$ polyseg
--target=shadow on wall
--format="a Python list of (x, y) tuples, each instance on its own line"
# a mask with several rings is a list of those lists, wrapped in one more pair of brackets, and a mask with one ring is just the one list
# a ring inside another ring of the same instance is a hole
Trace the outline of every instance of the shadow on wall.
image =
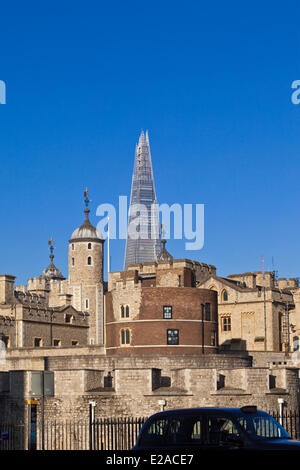
[(246, 341), (240, 338), (232, 338), (231, 340), (227, 340), (224, 342), (220, 344), (220, 352), (224, 352), (229, 351), (231, 352), (236, 351), (241, 352), (239, 351), (246, 352), (247, 352), (247, 346)]

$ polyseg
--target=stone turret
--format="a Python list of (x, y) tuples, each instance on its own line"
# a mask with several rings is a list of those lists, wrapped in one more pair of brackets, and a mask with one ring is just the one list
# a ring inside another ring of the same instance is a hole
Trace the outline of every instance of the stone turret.
[(82, 225), (73, 232), (69, 242), (69, 284), (72, 295), (72, 302), (74, 307), (78, 310), (86, 312), (90, 315), (90, 321), (89, 344), (103, 344), (103, 249), (104, 241), (100, 233), (91, 223), (89, 219), (89, 215), (90, 211), (88, 207), (90, 202), (87, 190), (84, 192), (85, 198), (85, 219)]

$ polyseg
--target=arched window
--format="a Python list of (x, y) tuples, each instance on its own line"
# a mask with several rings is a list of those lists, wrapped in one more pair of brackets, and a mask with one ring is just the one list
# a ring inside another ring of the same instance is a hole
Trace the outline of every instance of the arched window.
[(228, 294), (226, 290), (223, 290), (222, 295), (222, 300), (224, 301), (228, 301)]
[(88, 248), (89, 250), (92, 249), (92, 243), (88, 243)]
[(129, 316), (129, 307), (130, 306), (126, 305), (126, 310), (125, 308), (126, 314), (127, 319)]
[(88, 265), (92, 265), (92, 258), (89, 256), (87, 259), (87, 263)]
[(121, 318), (124, 318), (125, 314), (124, 313), (125, 310), (124, 305), (121, 305)]
[(121, 331), (121, 344), (125, 344), (125, 331), (123, 328)]
[(75, 260), (76, 259), (72, 258), (72, 266), (76, 265), (75, 264)]
[(125, 338), (126, 344), (130, 344), (130, 331), (131, 330), (127, 329), (125, 334)]

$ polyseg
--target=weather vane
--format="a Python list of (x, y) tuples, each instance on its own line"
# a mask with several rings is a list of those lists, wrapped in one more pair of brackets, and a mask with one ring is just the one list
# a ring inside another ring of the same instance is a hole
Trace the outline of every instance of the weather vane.
[(53, 252), (54, 250), (53, 237), (51, 237), (48, 243), (50, 252), (51, 254), (50, 253), (50, 258), (53, 258), (54, 257)]
[(86, 209), (91, 201), (88, 196), (88, 188), (86, 188), (84, 192), (84, 200), (86, 207)]

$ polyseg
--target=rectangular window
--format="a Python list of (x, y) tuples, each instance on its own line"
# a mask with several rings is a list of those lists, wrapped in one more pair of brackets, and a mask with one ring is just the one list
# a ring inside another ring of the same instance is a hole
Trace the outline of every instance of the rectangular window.
[(172, 319), (172, 306), (163, 306), (163, 318), (166, 319)]
[(77, 346), (78, 345), (78, 341), (73, 340), (72, 342), (72, 346)]
[(179, 330), (167, 330), (167, 344), (170, 345), (178, 345), (179, 343)]
[(85, 302), (85, 308), (88, 309), (89, 309), (89, 299), (86, 299)]
[(72, 323), (72, 320), (73, 318), (71, 314), (66, 314), (65, 317), (65, 322), (68, 323)]
[(129, 329), (123, 330), (125, 329), (121, 329), (121, 344), (124, 345), (130, 344), (130, 331)]
[(41, 347), (42, 345), (42, 339), (40, 338), (34, 338), (34, 347)]
[(1, 337), (0, 340), (2, 339), (2, 340), (5, 346), (5, 348), (9, 348), (10, 346), (10, 341), (9, 336), (2, 336), (2, 338)]
[(210, 303), (205, 303), (205, 320), (207, 321), (211, 321), (211, 310), (210, 306), (211, 307)]
[(223, 317), (222, 320), (222, 330), (225, 331), (231, 331), (231, 317), (229, 316), (227, 317)]
[(72, 258), (72, 266), (76, 265), (75, 264), (75, 260), (76, 259)]

